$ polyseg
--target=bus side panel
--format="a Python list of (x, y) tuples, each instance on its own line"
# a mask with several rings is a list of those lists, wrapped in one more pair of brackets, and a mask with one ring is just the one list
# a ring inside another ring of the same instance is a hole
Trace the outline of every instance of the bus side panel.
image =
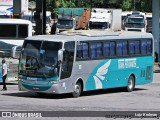
[[(135, 58), (129, 58), (115, 59), (105, 60), (101, 62), (96, 66), (88, 77), (85, 83), (85, 89), (86, 91), (91, 90), (100, 89), (111, 88), (122, 87), (127, 86), (129, 76), (132, 75), (135, 77), (136, 83), (134, 84), (146, 84), (152, 82), (153, 78), (153, 57), (139, 57)], [(93, 62), (91, 62), (87, 64), (89, 65), (90, 63), (93, 67)]]

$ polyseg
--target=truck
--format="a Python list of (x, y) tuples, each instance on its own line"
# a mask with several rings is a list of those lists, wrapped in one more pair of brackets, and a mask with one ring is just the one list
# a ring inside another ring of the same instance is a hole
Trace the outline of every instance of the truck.
[(145, 13), (143, 13), (139, 11), (133, 11), (132, 13), (127, 15), (125, 22), (125, 31), (133, 31), (146, 32), (146, 25), (147, 27), (146, 17)]
[(90, 18), (90, 10), (86, 8), (59, 8), (58, 11), (58, 19), (56, 29), (56, 33), (60, 33), (60, 32), (65, 31), (72, 30), (70, 31), (81, 29), (88, 29), (88, 26)]
[(120, 9), (115, 9), (99, 8), (92, 8), (91, 17), (91, 18), (89, 22), (89, 29), (99, 29), (108, 30), (117, 31), (121, 30), (121, 16), (122, 10)]

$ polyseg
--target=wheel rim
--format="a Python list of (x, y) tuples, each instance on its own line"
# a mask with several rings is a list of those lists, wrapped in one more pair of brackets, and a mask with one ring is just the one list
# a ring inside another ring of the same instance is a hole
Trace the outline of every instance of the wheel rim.
[(130, 78), (128, 82), (128, 88), (131, 89), (133, 88), (133, 80)]
[(81, 89), (79, 85), (75, 85), (75, 93), (78, 94), (81, 92)]

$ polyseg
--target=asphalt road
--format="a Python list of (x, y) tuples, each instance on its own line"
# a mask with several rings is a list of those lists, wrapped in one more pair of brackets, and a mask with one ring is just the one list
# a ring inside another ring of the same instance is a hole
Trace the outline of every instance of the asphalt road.
[[(71, 94), (55, 95), (49, 95), (45, 97), (40, 97), (36, 94), (34, 93), (18, 91), (17, 83), (13, 82), (9, 82), (7, 85), (8, 89), (8, 91), (0, 91), (0, 111), (160, 111), (160, 75), (158, 68), (159, 69), (157, 66), (156, 71), (158, 73), (154, 73), (154, 79), (152, 83), (146, 85), (142, 85), (136, 86), (136, 87), (135, 91), (131, 92), (126, 92), (122, 89), (110, 89), (97, 91), (85, 92), (82, 96), (77, 98), (72, 98)], [(1, 89), (3, 85), (0, 85)], [(63, 118), (59, 118), (57, 119), (61, 119)], [(99, 118), (95, 118), (93, 119), (97, 119)]]

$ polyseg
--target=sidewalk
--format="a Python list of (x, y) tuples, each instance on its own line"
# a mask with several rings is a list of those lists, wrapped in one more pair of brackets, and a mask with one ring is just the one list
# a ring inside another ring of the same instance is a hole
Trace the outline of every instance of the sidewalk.
[(160, 73), (160, 68), (157, 63), (156, 65), (155, 63), (154, 68), (154, 73)]

